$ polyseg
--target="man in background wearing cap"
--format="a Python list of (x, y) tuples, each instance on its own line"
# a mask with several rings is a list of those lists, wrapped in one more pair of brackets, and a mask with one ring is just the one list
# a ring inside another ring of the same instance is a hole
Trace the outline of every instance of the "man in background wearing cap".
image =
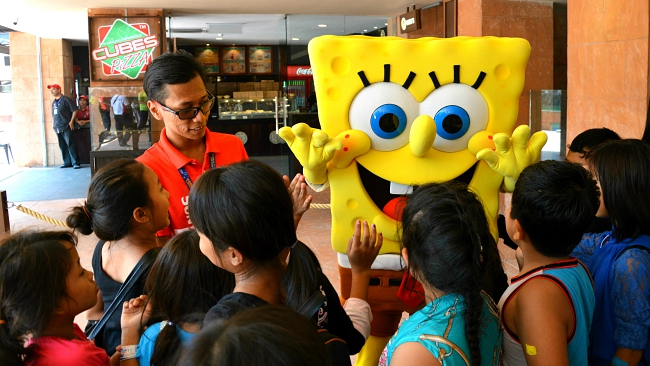
[(76, 105), (72, 100), (61, 93), (61, 87), (57, 84), (47, 86), (50, 90), (53, 97), (55, 98), (52, 104), (52, 113), (54, 122), (53, 127), (56, 133), (64, 164), (60, 168), (74, 167), (74, 169), (80, 169), (75, 143), (72, 132), (75, 128), (75, 122), (78, 109)]

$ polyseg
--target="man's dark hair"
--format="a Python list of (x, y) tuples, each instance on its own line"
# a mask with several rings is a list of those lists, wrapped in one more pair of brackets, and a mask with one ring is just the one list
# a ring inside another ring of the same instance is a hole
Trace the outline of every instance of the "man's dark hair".
[(148, 65), (143, 82), (143, 88), (149, 99), (161, 102), (164, 102), (167, 98), (167, 85), (183, 84), (188, 82), (198, 75), (205, 81), (205, 73), (204, 66), (189, 53), (183, 50), (178, 50), (175, 52), (167, 52), (154, 59), (152, 63)]
[(613, 225), (613, 236), (619, 240), (636, 237), (643, 234), (650, 236), (650, 145), (640, 140), (632, 139), (625, 139), (618, 141), (611, 141), (595, 149), (588, 154), (590, 168), (598, 178), (602, 189), (603, 201)]
[(607, 128), (603, 127), (604, 128), (595, 128), (586, 130), (576, 136), (568, 147), (570, 151), (584, 155), (586, 153), (602, 143), (613, 140), (621, 140), (620, 136), (615, 132)]
[(578, 164), (548, 160), (536, 163), (524, 169), (518, 178), (512, 198), (510, 215), (512, 219), (517, 219), (528, 236), (535, 250), (545, 256), (559, 258), (569, 255), (578, 243), (599, 208), (599, 192), (596, 182), (588, 171)]

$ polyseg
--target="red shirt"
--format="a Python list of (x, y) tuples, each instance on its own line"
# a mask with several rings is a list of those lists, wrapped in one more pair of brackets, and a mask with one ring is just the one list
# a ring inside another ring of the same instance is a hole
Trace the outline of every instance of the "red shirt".
[(188, 201), (189, 197), (189, 188), (179, 172), (179, 168), (185, 168), (191, 180), (195, 182), (203, 172), (210, 169), (210, 154), (214, 153), (217, 167), (226, 165), (248, 159), (248, 156), (240, 139), (232, 135), (206, 131), (205, 138), (206, 147), (203, 164), (184, 155), (169, 143), (164, 127), (159, 140), (141, 156), (135, 159), (151, 168), (157, 175), (161, 184), (170, 194), (170, 204), (169, 208), (170, 226), (158, 232), (156, 236), (172, 236), (193, 227), (189, 215)]
[(25, 361), (25, 366), (42, 366), (75, 365), (109, 366), (110, 362), (109, 358), (104, 350), (96, 346), (86, 338), (83, 332), (75, 322), (74, 327), (74, 334), (80, 339), (73, 339), (71, 340), (54, 336), (45, 336), (33, 339), (28, 343), (36, 345), (33, 354), (28, 357)]
[(76, 118), (79, 120), (89, 120), (90, 118), (90, 109), (87, 105), (85, 109), (79, 109)]

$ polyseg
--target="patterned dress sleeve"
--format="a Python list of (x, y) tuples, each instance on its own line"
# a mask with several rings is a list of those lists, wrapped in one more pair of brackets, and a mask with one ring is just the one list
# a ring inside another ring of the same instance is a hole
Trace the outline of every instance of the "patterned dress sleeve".
[(587, 265), (591, 257), (594, 253), (597, 248), (598, 248), (611, 237), (611, 230), (606, 232), (598, 233), (585, 233), (579, 243), (574, 249), (571, 254), (571, 256), (576, 258), (582, 262)]
[(614, 263), (612, 269), (612, 283), (611, 302), (614, 306), (614, 340), (619, 347), (637, 350), (645, 349), (648, 343), (648, 332), (650, 328), (650, 253), (642, 249), (628, 249)]

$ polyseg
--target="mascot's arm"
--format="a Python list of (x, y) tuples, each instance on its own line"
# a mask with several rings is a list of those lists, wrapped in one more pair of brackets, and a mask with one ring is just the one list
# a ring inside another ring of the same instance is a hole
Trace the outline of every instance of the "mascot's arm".
[(485, 161), (492, 169), (504, 176), (504, 180), (503, 187), (506, 192), (512, 192), (519, 175), (523, 169), (535, 162), (539, 158), (542, 149), (548, 138), (546, 134), (542, 131), (535, 133), (529, 140), (530, 132), (530, 127), (523, 125), (516, 128), (511, 137), (504, 133), (499, 133), (494, 136), (494, 142), (496, 147), (496, 151), (486, 148), (477, 153), (477, 159)]
[(284, 127), (280, 129), (279, 134), (287, 143), (289, 147), (303, 167), (304, 175), (308, 182), (315, 184), (323, 184), (327, 182), (327, 164), (333, 157), (335, 152), (341, 149), (343, 145), (341, 141), (337, 139), (330, 139), (326, 133), (321, 130), (312, 128), (303, 122), (290, 127)]

